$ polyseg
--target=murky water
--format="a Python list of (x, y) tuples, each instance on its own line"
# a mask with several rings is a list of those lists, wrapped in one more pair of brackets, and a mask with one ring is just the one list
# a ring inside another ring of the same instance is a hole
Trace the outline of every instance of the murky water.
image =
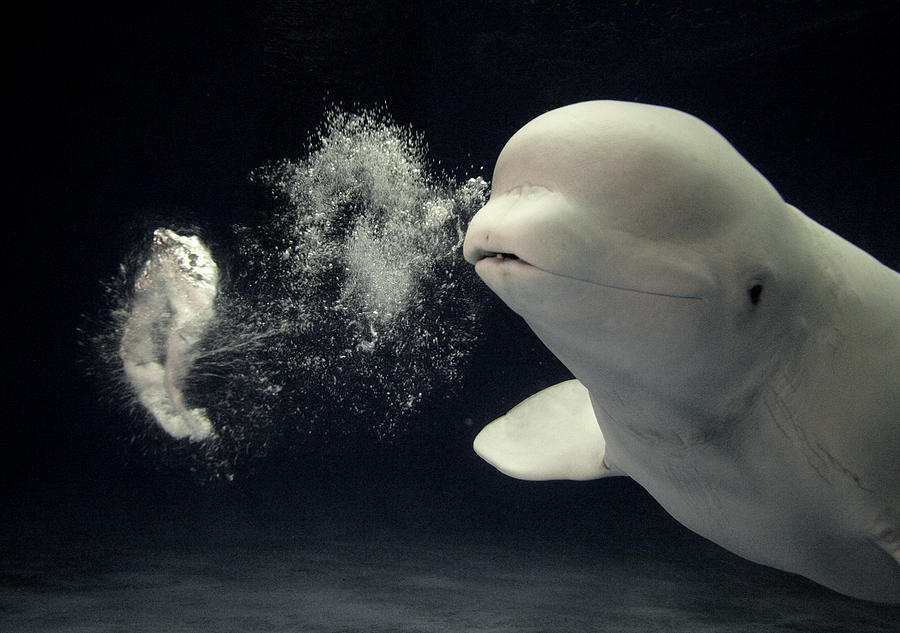
[(187, 544), (176, 539), (148, 545), (82, 545), (22, 548), (3, 554), (0, 570), (0, 620), (3, 630), (27, 633), (117, 631), (280, 631), (320, 633), (442, 632), (500, 633), (689, 631), (695, 633), (810, 631), (869, 633), (895, 631), (900, 609), (847, 599), (804, 580), (744, 562), (712, 546), (702, 550), (628, 552), (601, 545), (576, 545), (561, 539), (520, 538), (487, 533), (457, 534), (453, 538), (385, 533), (364, 538), (312, 536), (271, 539), (229, 539)]

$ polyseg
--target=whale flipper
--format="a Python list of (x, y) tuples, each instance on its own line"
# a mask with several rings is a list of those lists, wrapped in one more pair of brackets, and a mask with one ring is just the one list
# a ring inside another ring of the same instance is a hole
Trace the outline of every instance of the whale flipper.
[(522, 480), (548, 480), (555, 479), (588, 480), (623, 474), (608, 465), (605, 459), (606, 443), (595, 416), (588, 391), (578, 380), (568, 380), (540, 391), (517, 405), (506, 414), (490, 423), (479, 433), (474, 442), (474, 449), (481, 457), (505, 474)]

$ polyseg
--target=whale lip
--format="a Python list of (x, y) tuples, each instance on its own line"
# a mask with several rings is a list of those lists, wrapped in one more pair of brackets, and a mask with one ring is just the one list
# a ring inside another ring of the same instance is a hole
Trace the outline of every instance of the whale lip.
[(514, 244), (515, 240), (497, 231), (489, 231), (473, 233), (470, 229), (467, 233), (463, 246), (463, 257), (469, 263), (474, 265), (483, 260), (492, 259), (503, 261), (520, 261), (524, 263), (529, 263), (522, 256), (518, 247)]
[(508, 270), (512, 267), (517, 268), (524, 272), (528, 270), (533, 274), (537, 271), (542, 274), (609, 289), (614, 290), (675, 299), (707, 302), (707, 298), (699, 293), (683, 293), (652, 290), (618, 284), (614, 284), (555, 271), (533, 264), (513, 253), (501, 251), (491, 251), (478, 248), (475, 253), (470, 253), (471, 260), (480, 276), (484, 266), (502, 266)]
[[(554, 277), (619, 291), (630, 292), (673, 299), (708, 302), (710, 291), (709, 284), (698, 283), (679, 288), (648, 288), (638, 284), (615, 282), (609, 279), (598, 278), (593, 275), (561, 270), (554, 266), (546, 266), (539, 255), (536, 262), (528, 257), (522, 257), (521, 246), (513, 235), (495, 230), (468, 232), (463, 248), (465, 260), (475, 267), (477, 273), (484, 279), (484, 273), (492, 276), (505, 269), (505, 274), (526, 275), (532, 279), (537, 272)], [(488, 269), (496, 272), (487, 273)]]
[(498, 248), (489, 249), (487, 243), (491, 241), (491, 235), (479, 235), (478, 243), (471, 238), (472, 232), (468, 231), (463, 246), (463, 255), (465, 260), (469, 263), (473, 265), (484, 259), (497, 258), (519, 258), (512, 251), (508, 251)]
[(542, 273), (553, 275), (554, 273), (534, 264), (515, 253), (510, 251), (503, 251), (487, 250), (478, 248), (477, 252), (470, 255), (470, 260), (477, 272), (482, 271), (486, 267), (492, 268), (496, 270), (503, 269), (517, 268), (523, 271), (527, 269), (533, 272), (538, 271)]
[(505, 252), (485, 251), (481, 251), (477, 257), (476, 262), (485, 259), (493, 258), (501, 260), (515, 260), (524, 261), (514, 253)]
[(524, 270), (539, 271), (546, 274), (553, 274), (533, 264), (513, 253), (502, 251), (489, 251), (485, 250), (479, 252), (477, 258), (472, 262), (479, 275), (487, 267), (496, 270), (504, 269), (508, 270), (512, 267)]

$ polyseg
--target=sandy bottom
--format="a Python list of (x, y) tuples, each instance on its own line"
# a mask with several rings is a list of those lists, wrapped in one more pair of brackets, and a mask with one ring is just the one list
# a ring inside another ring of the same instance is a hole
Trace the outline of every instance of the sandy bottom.
[(297, 537), (258, 540), (248, 538), (189, 544), (170, 538), (144, 545), (88, 542), (68, 545), (7, 547), (0, 557), (0, 630), (14, 632), (280, 631), (344, 633), (415, 632), (492, 633), (689, 631), (693, 633), (806, 631), (867, 633), (900, 630), (900, 609), (846, 599), (804, 580), (745, 562), (715, 547), (652, 551), (619, 551), (600, 545), (588, 547), (568, 543), (563, 539), (529, 539), (487, 534), (416, 537), (387, 534), (355, 538)]

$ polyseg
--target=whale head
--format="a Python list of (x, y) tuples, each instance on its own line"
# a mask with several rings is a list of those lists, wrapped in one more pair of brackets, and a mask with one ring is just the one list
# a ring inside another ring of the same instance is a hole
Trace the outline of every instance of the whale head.
[(606, 381), (617, 377), (674, 395), (702, 383), (710, 389), (736, 388), (747, 376), (785, 328), (794, 327), (783, 316), (786, 305), (803, 294), (797, 269), (808, 265), (782, 257), (799, 214), (717, 131), (695, 117), (664, 107), (608, 101), (579, 103), (548, 112), (525, 125), (507, 143), (496, 162), (490, 200), (474, 217), (467, 230), (463, 253), (489, 288), (523, 318), (549, 348), (593, 391), (592, 379)]

